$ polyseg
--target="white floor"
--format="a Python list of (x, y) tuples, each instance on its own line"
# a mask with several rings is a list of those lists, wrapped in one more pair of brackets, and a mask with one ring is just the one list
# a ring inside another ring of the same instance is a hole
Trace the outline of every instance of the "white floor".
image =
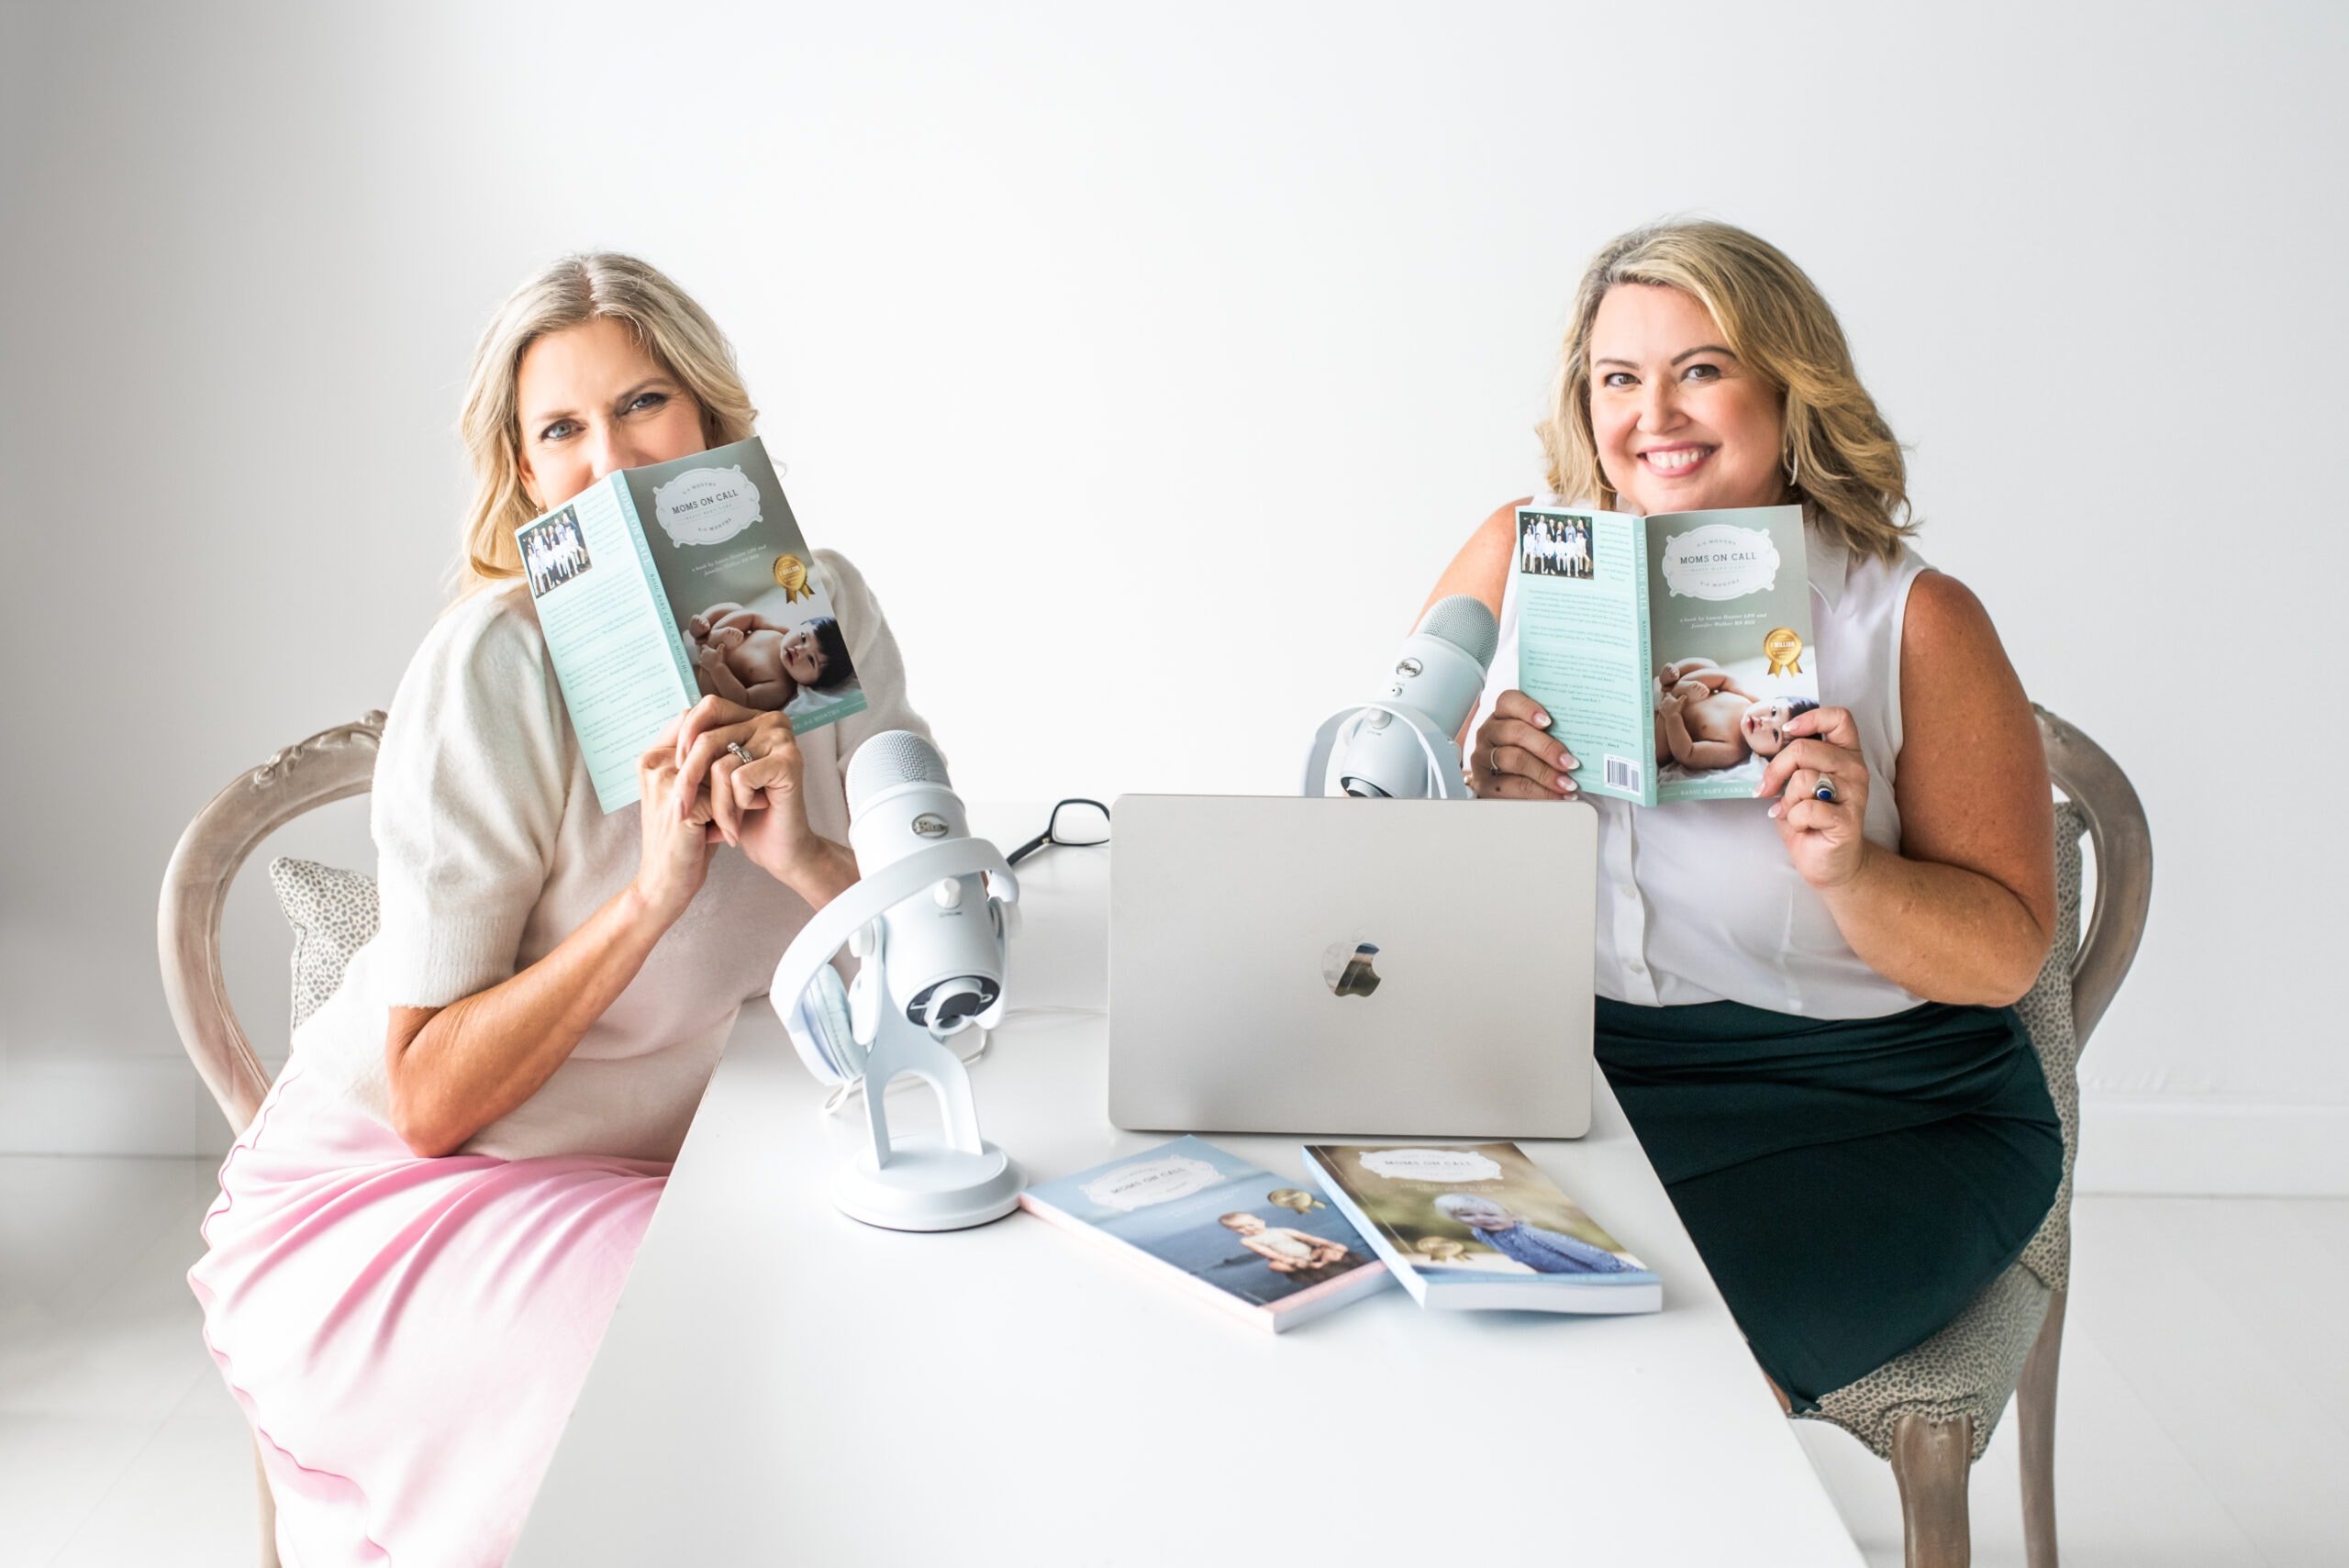
[[(2077, 1207), (2076, 1282), (2066, 1330), (2059, 1420), (2058, 1489), (2065, 1561), (2074, 1568), (2349, 1564), (2349, 1200), (2086, 1198)], [(0, 1156), (0, 1565), (247, 1566), (255, 1561), (252, 1463), (245, 1429), (199, 1340), (197, 1314), (182, 1275), (199, 1248), (195, 1229), (214, 1190), (207, 1162)], [(1900, 1562), (1898, 1499), (1887, 1470), (1842, 1433), (1806, 1423), (1797, 1429), (1872, 1565)], [(1987, 1568), (2021, 1563), (2013, 1429), (2004, 1425), (1973, 1479), (1975, 1561)]]

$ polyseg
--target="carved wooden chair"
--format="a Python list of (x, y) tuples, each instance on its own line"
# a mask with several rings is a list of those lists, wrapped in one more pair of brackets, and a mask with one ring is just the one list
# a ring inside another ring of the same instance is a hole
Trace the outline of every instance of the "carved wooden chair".
[[(2077, 1055), (2131, 967), (2144, 929), (2153, 881), (2148, 822), (2135, 790), (2110, 757), (2069, 723), (2037, 709), (2052, 784), (2065, 798), (2057, 806), (2058, 931), (2040, 979), (2020, 1006), (2063, 1123), (2064, 1177), (2050, 1214), (2021, 1256), (1947, 1328), (1877, 1372), (1827, 1396), (1805, 1418), (1839, 1425), (1891, 1463), (1900, 1490), (1908, 1568), (1963, 1568), (1971, 1559), (1967, 1482), (2011, 1396), (2018, 1408), (2026, 1555), (2030, 1568), (2057, 1568), (2053, 1473), (2054, 1408), (2068, 1274), (2073, 1171), (2077, 1143)], [(2082, 931), (2082, 835), (2088, 840), (2097, 875), (2094, 898)]]
[[(269, 1090), (271, 1079), (227, 995), (221, 955), (221, 917), (230, 884), (253, 850), (277, 829), (308, 811), (369, 790), (384, 716), (374, 710), (354, 723), (322, 731), (276, 753), (222, 790), (198, 813), (182, 837), (164, 873), (159, 909), (159, 946), (163, 991), (184, 1044), (234, 1132), (242, 1134)], [(259, 1455), (261, 1558), (263, 1568), (278, 1568), (273, 1500)]]

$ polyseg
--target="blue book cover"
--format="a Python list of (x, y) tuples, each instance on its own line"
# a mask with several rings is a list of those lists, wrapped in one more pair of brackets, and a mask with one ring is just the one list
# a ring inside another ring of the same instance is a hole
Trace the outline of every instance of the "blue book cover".
[(665, 725), (706, 695), (787, 716), (801, 734), (864, 710), (866, 702), (825, 584), (760, 439), (607, 476), (516, 532), (524, 573), (573, 728), (600, 802), (607, 813), (637, 803), (637, 760)]
[(1201, 1296), (1278, 1332), (1392, 1283), (1390, 1272), (1372, 1255), (1352, 1226), (1312, 1184), (1274, 1175), (1195, 1137), (1189, 1136), (1029, 1189), (1020, 1205), (1050, 1223), (1096, 1239)]

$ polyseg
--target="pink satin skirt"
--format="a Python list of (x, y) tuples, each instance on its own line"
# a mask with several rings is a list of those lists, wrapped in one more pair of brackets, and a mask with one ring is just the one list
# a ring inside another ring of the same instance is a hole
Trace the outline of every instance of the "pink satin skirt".
[(206, 1343), (256, 1432), (277, 1506), (280, 1553), (288, 1568), (393, 1564), (399, 1568), (489, 1568), (508, 1556), (609, 1318), (670, 1167), (662, 1162), (591, 1156), (421, 1158), (361, 1108), (306, 1083), (299, 1060), (290, 1065), (221, 1167), (221, 1194), (201, 1228), (209, 1250), (188, 1274), (205, 1313)]

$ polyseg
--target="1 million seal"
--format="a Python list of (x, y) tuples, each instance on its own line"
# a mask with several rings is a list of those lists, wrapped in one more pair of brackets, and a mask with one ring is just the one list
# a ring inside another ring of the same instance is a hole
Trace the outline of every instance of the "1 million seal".
[(1767, 632), (1763, 640), (1763, 650), (1769, 662), (1767, 674), (1774, 676), (1803, 673), (1798, 662), (1804, 645), (1800, 636), (1792, 628), (1780, 627)]
[(775, 558), (773, 572), (774, 583), (785, 592), (787, 604), (796, 603), (801, 596), (812, 596), (807, 565), (794, 555), (785, 554)]

